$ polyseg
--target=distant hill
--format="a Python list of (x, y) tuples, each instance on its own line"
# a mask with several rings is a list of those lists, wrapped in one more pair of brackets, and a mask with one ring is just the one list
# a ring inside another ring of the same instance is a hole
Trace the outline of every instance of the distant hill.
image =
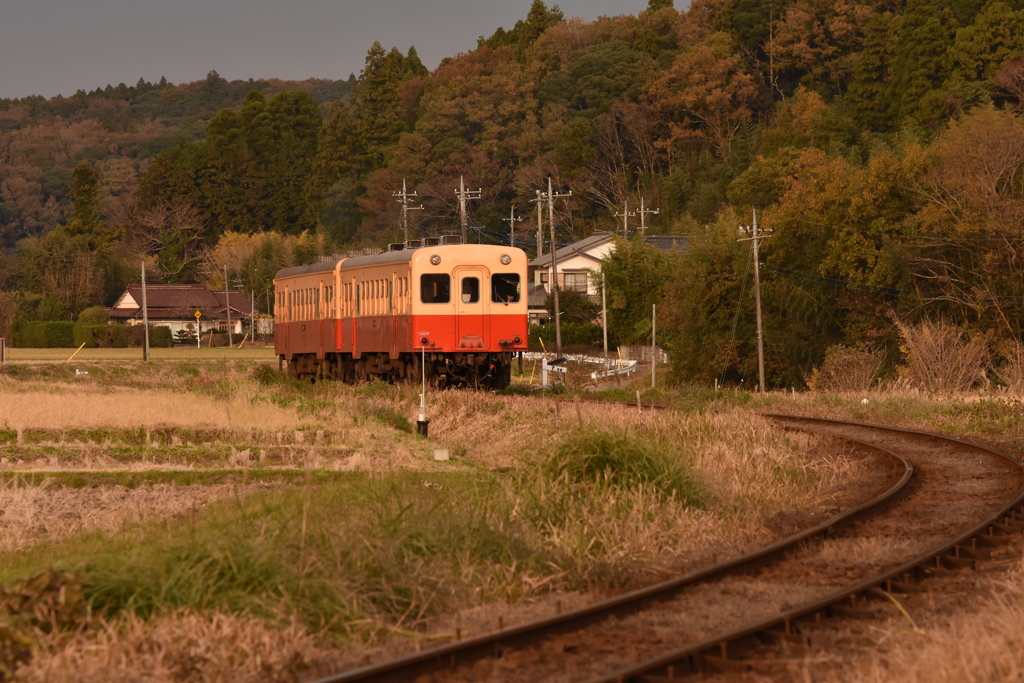
[(204, 80), (175, 85), (163, 79), (155, 84), (141, 80), (133, 86), (111, 85), (88, 92), (81, 90), (69, 97), (0, 99), (0, 246), (10, 248), (26, 236), (39, 235), (63, 221), (70, 202), (69, 192), (72, 168), (83, 160), (95, 165), (105, 186), (104, 214), (118, 219), (135, 190), (137, 178), (156, 154), (178, 145), (204, 139), (209, 120), (221, 110), (238, 108), (253, 89), (269, 97), (284, 90), (304, 90), (327, 110), (332, 102), (350, 97), (354, 80), (311, 79), (299, 82), (274, 79), (228, 81), (212, 70)]

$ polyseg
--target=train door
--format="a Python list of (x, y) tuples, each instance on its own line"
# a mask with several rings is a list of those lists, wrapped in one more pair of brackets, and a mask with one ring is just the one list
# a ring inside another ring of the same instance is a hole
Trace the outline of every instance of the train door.
[(487, 332), (486, 328), (485, 301), (484, 295), (487, 283), (486, 272), (478, 268), (457, 268), (454, 273), (456, 282), (456, 346), (460, 349), (485, 349)]

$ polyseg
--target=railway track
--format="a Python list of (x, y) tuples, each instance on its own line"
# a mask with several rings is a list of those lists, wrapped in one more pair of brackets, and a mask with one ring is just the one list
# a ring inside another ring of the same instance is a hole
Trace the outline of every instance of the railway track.
[(804, 628), (832, 616), (858, 617), (865, 601), (910, 591), (916, 581), (972, 565), (1024, 526), (1024, 463), (994, 449), (940, 435), (882, 426), (796, 416), (769, 415), (788, 428), (835, 436), (874, 452), (887, 470), (884, 489), (870, 500), (816, 526), (757, 551), (665, 582), (544, 620), (441, 646), (435, 649), (324, 678), (319, 683), (362, 681), (532, 681), (536, 680), (659, 681), (701, 672), (743, 670), (743, 656), (769, 648), (798, 651), (808, 643)]

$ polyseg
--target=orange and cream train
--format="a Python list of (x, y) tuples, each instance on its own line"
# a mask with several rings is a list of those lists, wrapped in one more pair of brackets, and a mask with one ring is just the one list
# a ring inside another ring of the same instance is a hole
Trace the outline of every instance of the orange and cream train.
[(331, 378), (353, 383), (373, 378), (420, 383), (424, 357), (428, 381), (439, 386), (466, 386), (499, 389), (509, 385), (512, 359), (527, 348), (528, 321), (526, 289), (527, 257), (521, 249), (488, 245), (438, 244), (388, 251), (380, 254), (341, 258), (280, 270), (275, 277), (276, 306), (275, 353), (295, 378)]

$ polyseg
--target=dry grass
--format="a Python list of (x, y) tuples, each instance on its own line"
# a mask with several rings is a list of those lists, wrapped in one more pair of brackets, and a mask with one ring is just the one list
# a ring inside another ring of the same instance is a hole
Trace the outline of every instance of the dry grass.
[(294, 408), (253, 402), (258, 388), (247, 383), (239, 383), (233, 397), (226, 400), (200, 394), (188, 394), (167, 390), (145, 390), (57, 384), (13, 388), (0, 384), (0, 424), (12, 429), (42, 428), (49, 429), (134, 428), (163, 425), (236, 429), (291, 430), (319, 425), (314, 415), (299, 415)]
[(952, 615), (947, 614), (937, 615), (936, 623), (921, 625), (898, 622), (879, 635), (879, 640), (886, 643), (883, 654), (860, 667), (846, 669), (846, 675), (837, 675), (836, 680), (878, 683), (950, 683), (1024, 680), (1024, 650), (1019, 646), (1024, 640), (1024, 568), (1018, 567), (1005, 582), (992, 591), (992, 596), (971, 606), (971, 610)]
[(145, 621), (131, 615), (122, 621), (106, 624), (96, 633), (52, 636), (44, 643), (45, 649), (27, 666), (19, 670), (16, 680), (25, 682), (110, 683), (182, 681), (212, 682), (287, 682), (310, 678), (311, 665), (325, 654), (302, 625), (295, 623), (282, 630), (269, 629), (262, 621), (240, 616), (211, 612), (201, 614), (182, 610), (174, 614)]
[[(258, 360), (277, 360), (272, 347), (250, 347), (246, 346), (241, 349), (233, 348), (208, 348), (196, 349), (191, 347), (171, 348), (151, 348), (151, 360), (157, 361)], [(8, 357), (12, 362), (67, 361), (77, 349), (8, 348)], [(83, 349), (75, 355), (72, 363), (86, 361), (142, 361), (142, 350), (129, 348), (120, 349), (110, 348)]]
[(0, 487), (0, 552), (11, 552), (39, 542), (55, 542), (87, 532), (98, 531), (113, 534), (130, 525), (152, 519), (167, 520), (184, 517), (194, 509), (201, 510), (213, 501), (234, 495), (245, 496), (254, 492), (268, 489), (269, 485), (247, 485), (239, 486), (223, 484), (197, 487), (158, 485), (130, 488), (120, 486), (91, 488), (33, 487)]

